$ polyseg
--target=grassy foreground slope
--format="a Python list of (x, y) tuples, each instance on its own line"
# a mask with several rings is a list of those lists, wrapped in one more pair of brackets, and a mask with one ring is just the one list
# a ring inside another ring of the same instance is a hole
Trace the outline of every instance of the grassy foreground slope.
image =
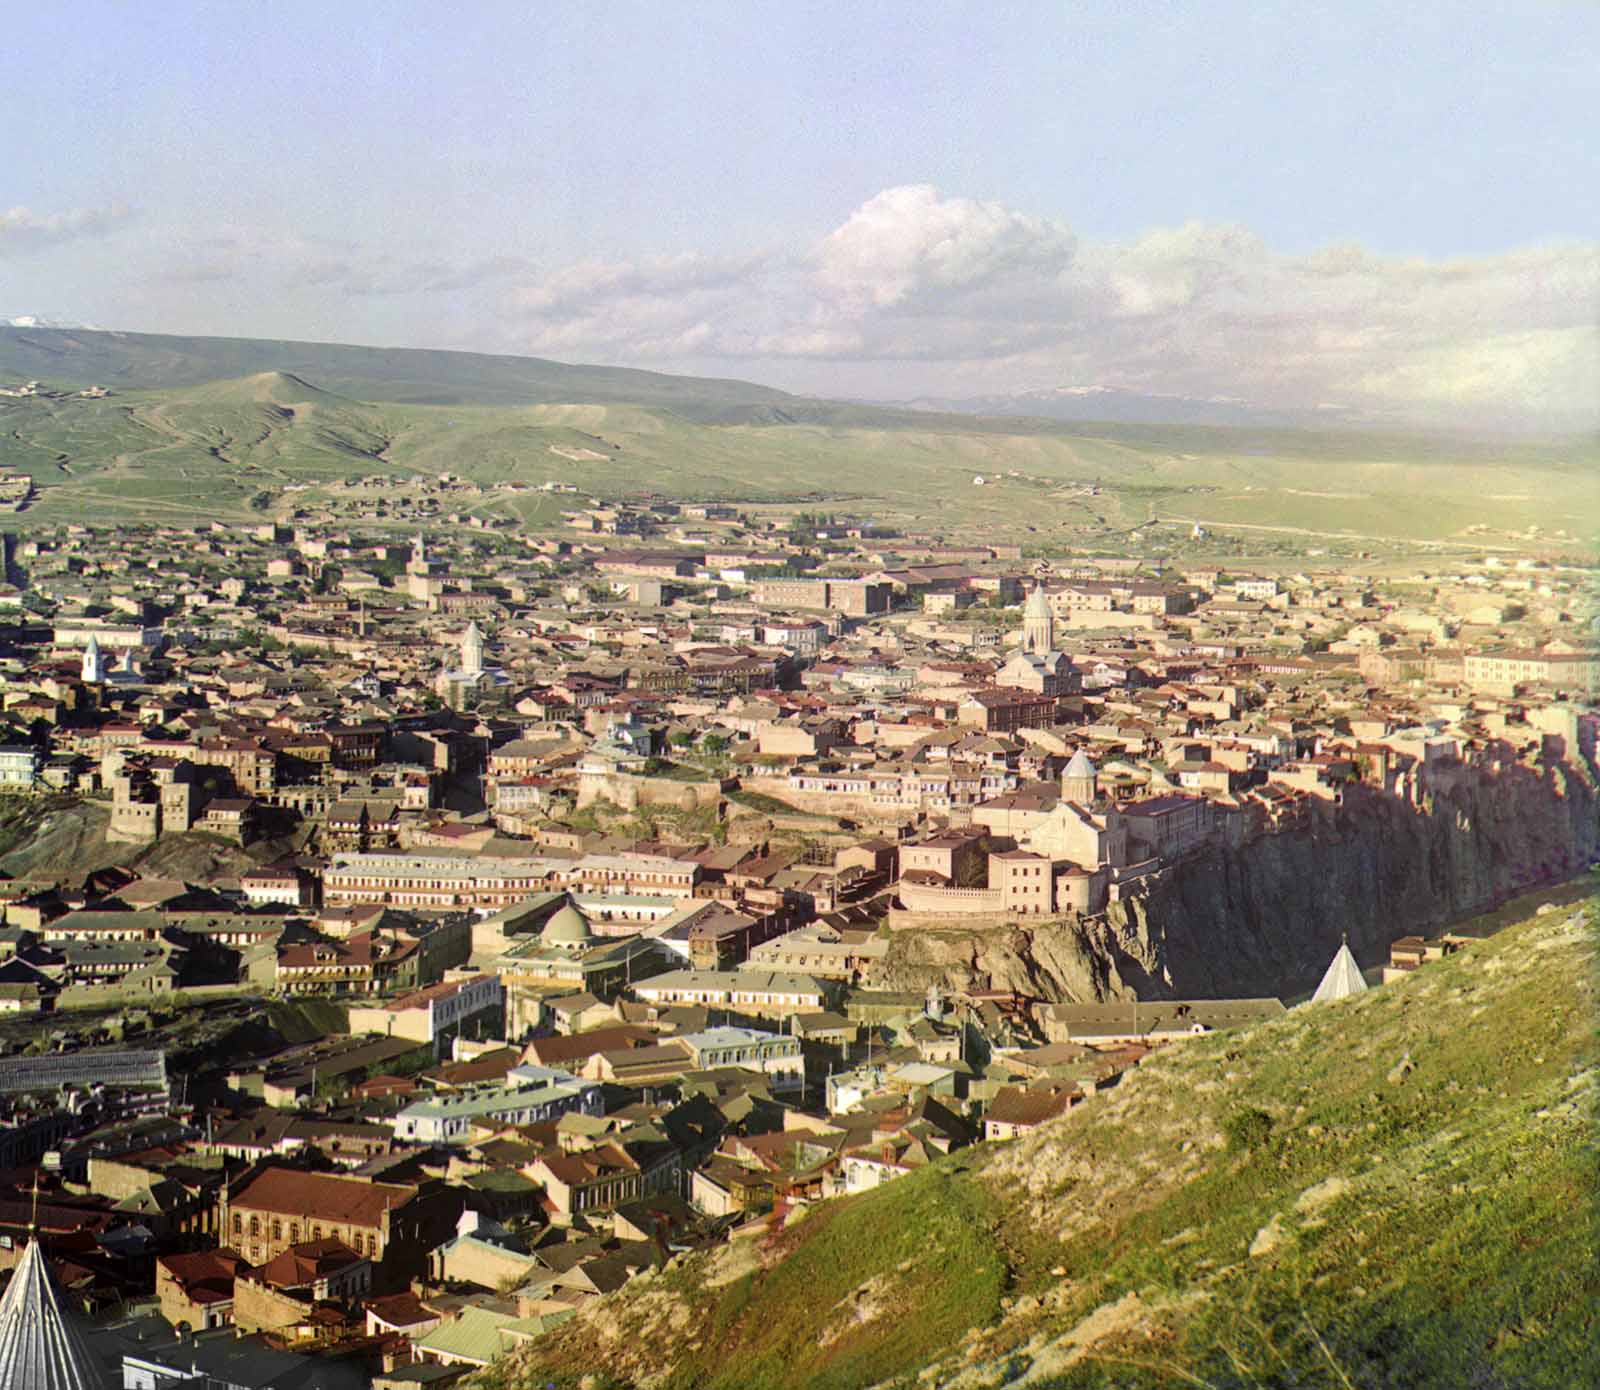
[(966, 1152), (875, 1192), (822, 1206), (770, 1241), (688, 1258), (602, 1302), (474, 1383), (482, 1386), (839, 1387), (871, 1386), (1120, 1386), (1565, 1387), (1600, 1383), (1600, 1216), (1595, 1178), (1596, 909), (1594, 899), (1517, 925), (1403, 981), (1342, 1003), (1304, 1008), (1247, 1032), (1213, 1035), (1156, 1057), (1115, 1087), (1026, 1139)]

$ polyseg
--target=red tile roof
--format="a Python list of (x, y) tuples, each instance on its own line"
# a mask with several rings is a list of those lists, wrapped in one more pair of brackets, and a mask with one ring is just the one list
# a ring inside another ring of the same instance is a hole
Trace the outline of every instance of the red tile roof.
[(269, 1167), (231, 1194), (230, 1205), (233, 1209), (263, 1212), (375, 1229), (381, 1226), (383, 1213), (411, 1201), (418, 1189), (409, 1185), (378, 1183), (351, 1177), (309, 1173), (287, 1168)]

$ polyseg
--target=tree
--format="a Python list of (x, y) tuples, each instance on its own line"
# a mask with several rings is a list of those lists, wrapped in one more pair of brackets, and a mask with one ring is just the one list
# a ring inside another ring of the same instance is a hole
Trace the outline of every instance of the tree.
[(956, 887), (969, 889), (986, 887), (988, 881), (987, 859), (989, 846), (986, 838), (978, 844), (978, 853), (963, 861), (956, 875)]

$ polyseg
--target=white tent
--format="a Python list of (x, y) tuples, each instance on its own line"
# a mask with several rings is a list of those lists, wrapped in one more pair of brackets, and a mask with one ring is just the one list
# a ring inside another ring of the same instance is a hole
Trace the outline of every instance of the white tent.
[(1342, 998), (1362, 993), (1368, 988), (1359, 966), (1349, 949), (1347, 942), (1343, 942), (1326, 971), (1310, 1002), (1315, 1003)]

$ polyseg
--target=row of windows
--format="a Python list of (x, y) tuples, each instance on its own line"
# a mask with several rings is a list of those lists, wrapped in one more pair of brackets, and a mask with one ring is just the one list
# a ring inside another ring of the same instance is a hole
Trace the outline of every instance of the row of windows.
[[(249, 1216), (247, 1228), (243, 1214), (237, 1211), (232, 1214), (232, 1232), (235, 1237), (243, 1237), (247, 1231), (253, 1244), (269, 1233), (272, 1243), (284, 1242), (286, 1229), (289, 1245), (302, 1242), (302, 1224), (297, 1221), (285, 1222), (278, 1218), (267, 1220), (253, 1214)], [(375, 1234), (357, 1231), (349, 1236), (347, 1242), (356, 1253), (376, 1257), (379, 1250), (379, 1237)], [(313, 1241), (323, 1239), (324, 1229), (320, 1223), (309, 1223), (304, 1229), (304, 1238)], [(330, 1227), (329, 1234), (336, 1235), (337, 1231)]]
[(543, 884), (547, 877), (543, 875), (519, 879), (460, 879), (402, 880), (392, 876), (362, 876), (330, 873), (325, 880), (331, 890), (347, 890), (353, 888), (386, 888), (400, 884), (410, 890), (456, 891), (478, 889), (531, 889)]

